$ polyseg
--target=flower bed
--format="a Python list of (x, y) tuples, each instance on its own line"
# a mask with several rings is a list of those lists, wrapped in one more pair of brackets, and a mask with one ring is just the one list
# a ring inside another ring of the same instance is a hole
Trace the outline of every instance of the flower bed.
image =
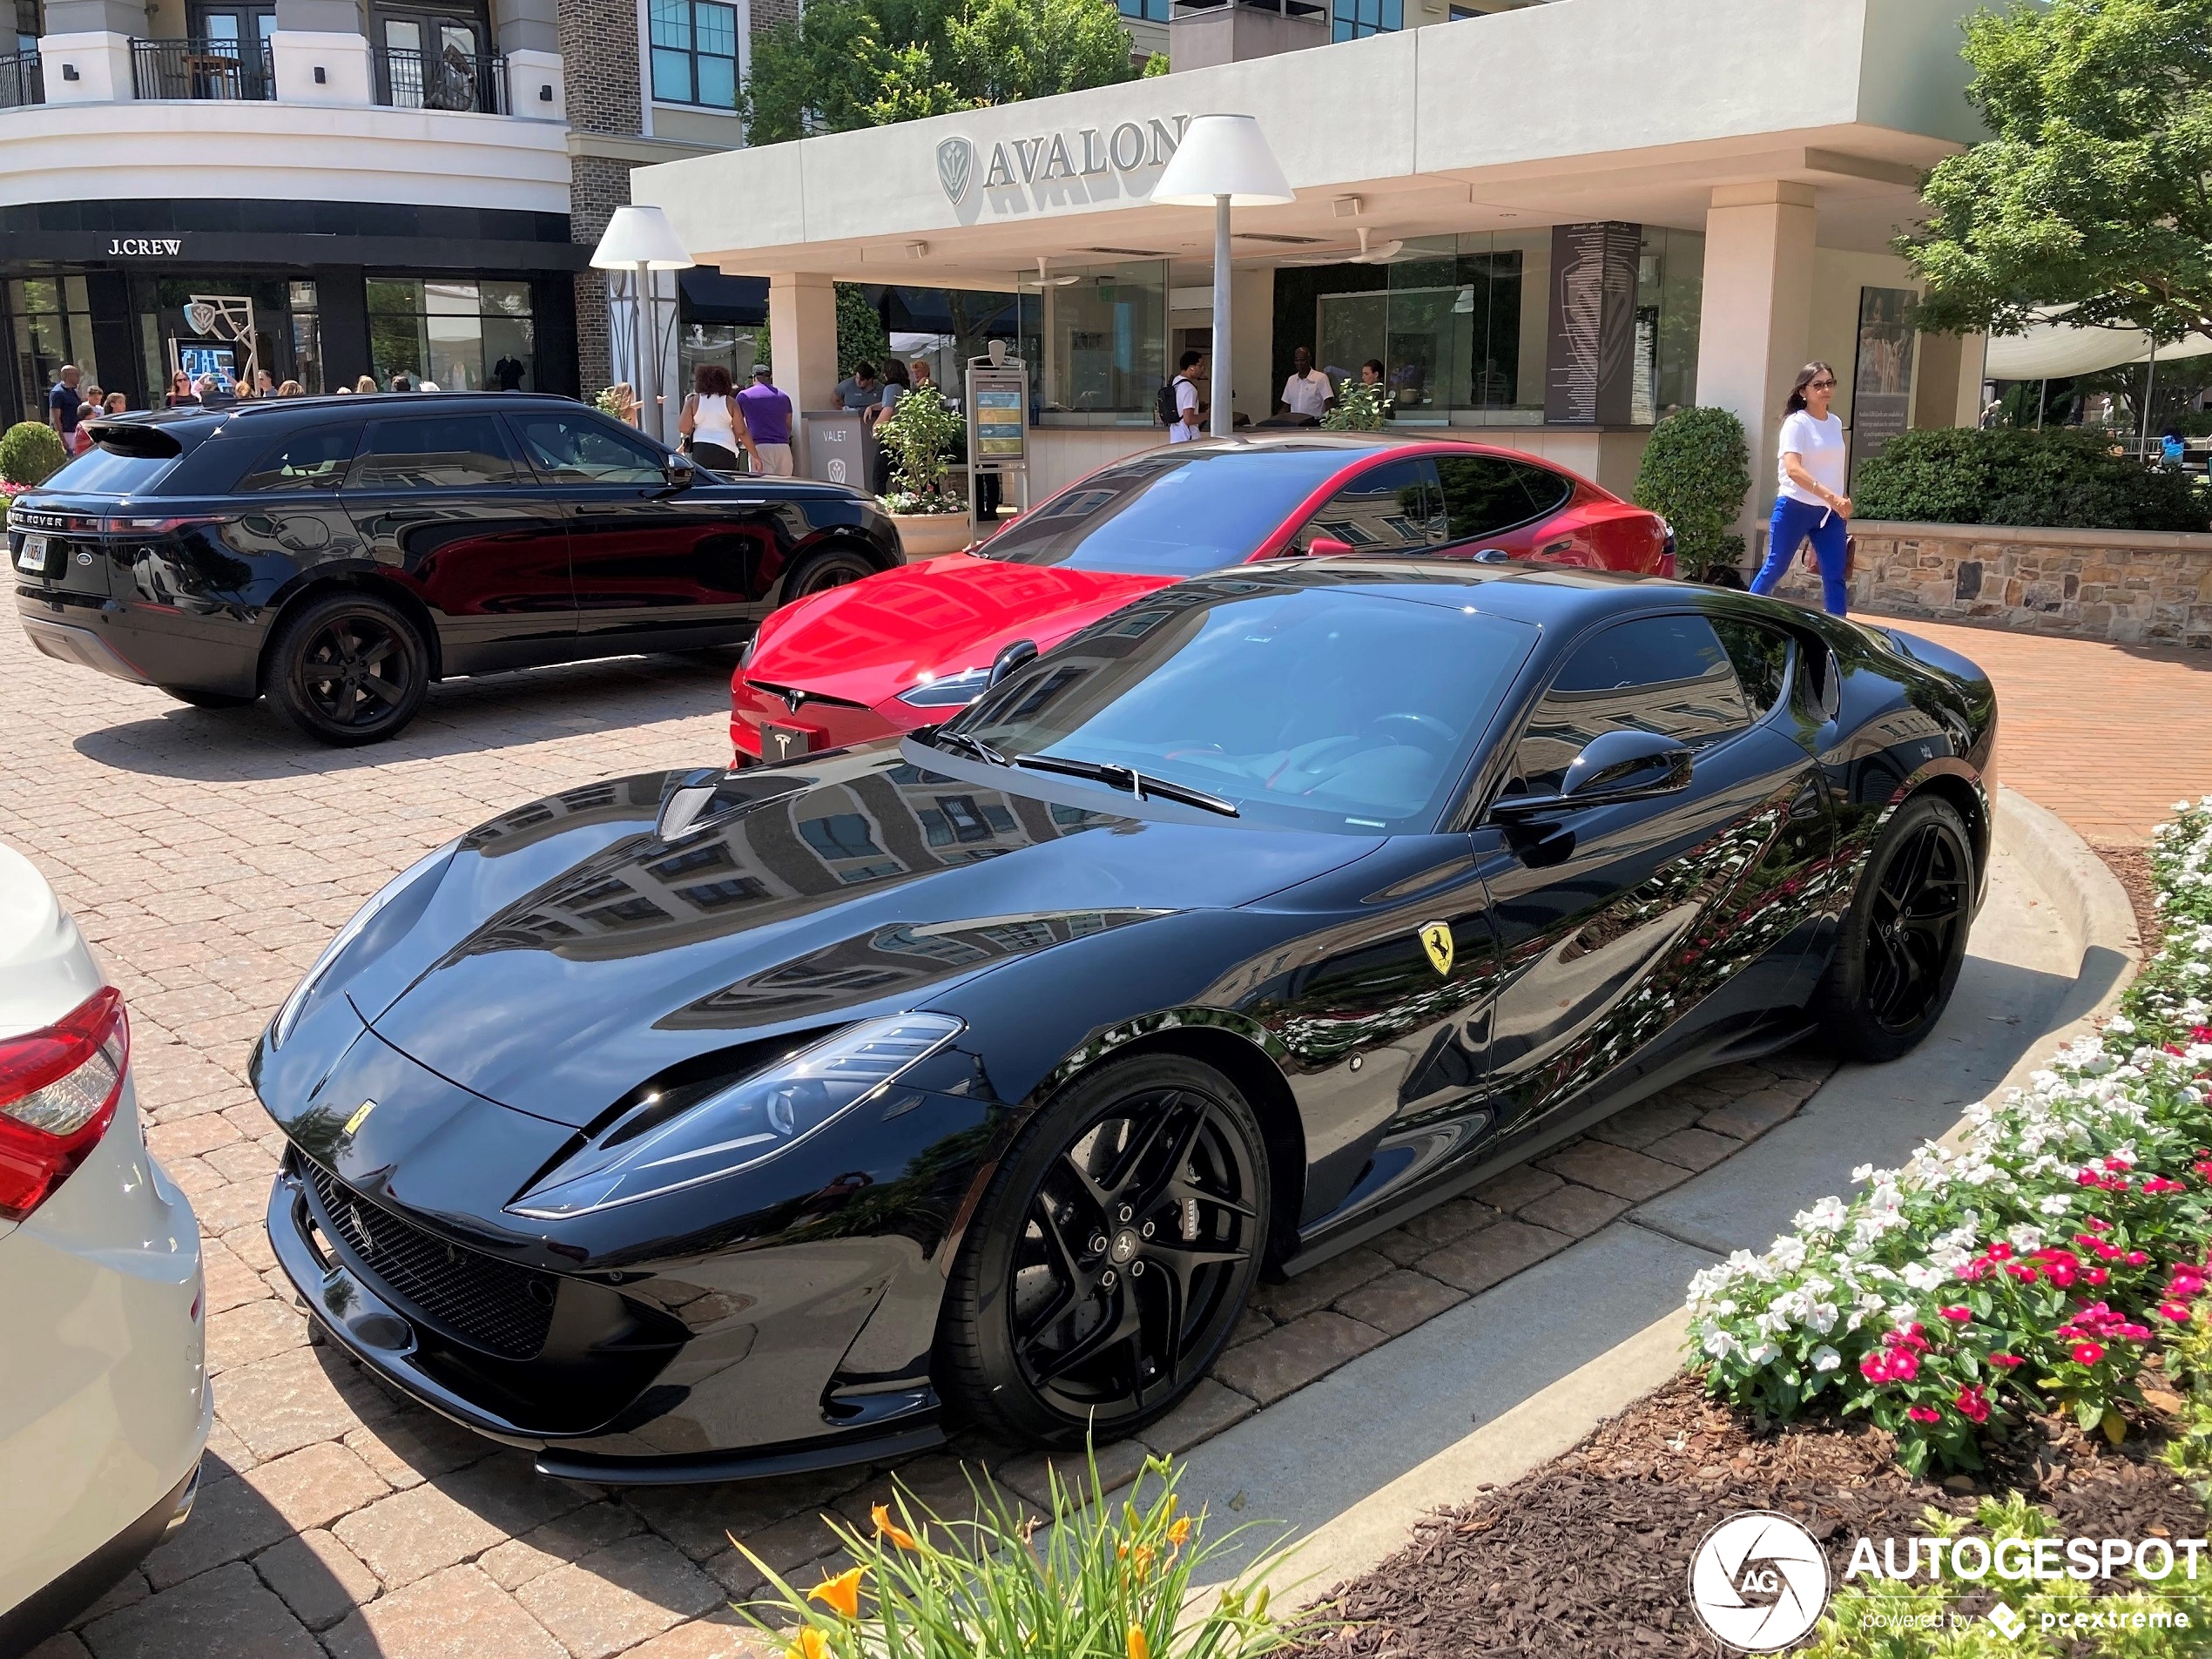
[(1924, 1144), (1903, 1170), (1858, 1170), (1865, 1189), (1850, 1204), (1831, 1197), (1796, 1217), (1797, 1227), (1759, 1257), (1744, 1251), (1696, 1277), (1690, 1288), (1692, 1365), (1716, 1395), (1762, 1419), (1787, 1420), (1810, 1412), (1862, 1413), (1894, 1434), (1905, 1467), (1980, 1467), (1983, 1435), (2006, 1414), (2066, 1410), (2117, 1444), (2141, 1400), (2134, 1378), (2158, 1332), (2186, 1323), (2208, 1287), (2207, 1241), (2212, 1238), (2212, 796), (2155, 832), (2151, 863), (2165, 939), (2101, 1035), (2074, 1042), (2003, 1105), (1969, 1112), (1960, 1149)]

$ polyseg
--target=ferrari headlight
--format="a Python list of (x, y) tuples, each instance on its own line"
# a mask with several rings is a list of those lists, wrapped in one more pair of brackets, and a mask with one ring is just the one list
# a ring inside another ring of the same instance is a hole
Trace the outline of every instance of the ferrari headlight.
[[(825, 1128), (844, 1113), (880, 1095), (907, 1071), (952, 1042), (965, 1027), (960, 1020), (935, 1014), (904, 1014), (855, 1024), (663, 1120), (656, 1120), (649, 1100), (508, 1206), (510, 1213), (543, 1220), (563, 1219), (652, 1197), (733, 1174), (779, 1155)], [(631, 1127), (642, 1119), (651, 1125), (640, 1132)]]
[(989, 686), (989, 669), (979, 668), (938, 678), (924, 679), (900, 695), (900, 700), (913, 706), (930, 708), (965, 706), (978, 698)]
[(320, 982), (326, 977), (339, 958), (397, 898), (411, 890), (417, 880), (449, 861), (459, 844), (452, 841), (425, 856), (374, 894), (330, 941), (282, 1005), (270, 1031), (270, 1048), (281, 1047), (309, 1004)]

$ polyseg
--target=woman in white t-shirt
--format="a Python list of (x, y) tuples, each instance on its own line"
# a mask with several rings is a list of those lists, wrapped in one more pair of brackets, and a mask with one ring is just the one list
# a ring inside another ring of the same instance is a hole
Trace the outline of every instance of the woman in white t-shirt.
[(1801, 544), (1810, 539), (1820, 570), (1825, 611), (1838, 617), (1847, 614), (1847, 525), (1852, 504), (1844, 491), (1848, 474), (1848, 451), (1840, 421), (1829, 412), (1838, 380), (1828, 364), (1817, 361), (1805, 365), (1796, 376), (1778, 441), (1777, 489), (1765, 561), (1750, 587), (1754, 593), (1767, 594), (1784, 578)]

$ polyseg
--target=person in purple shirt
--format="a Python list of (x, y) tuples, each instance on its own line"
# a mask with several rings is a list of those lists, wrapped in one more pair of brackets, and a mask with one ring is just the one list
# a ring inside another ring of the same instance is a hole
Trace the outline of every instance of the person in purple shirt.
[(738, 395), (735, 401), (742, 420), (742, 433), (754, 470), (765, 475), (792, 476), (794, 469), (792, 441), (792, 406), (789, 396), (772, 385), (769, 365), (759, 364), (752, 368), (753, 383)]

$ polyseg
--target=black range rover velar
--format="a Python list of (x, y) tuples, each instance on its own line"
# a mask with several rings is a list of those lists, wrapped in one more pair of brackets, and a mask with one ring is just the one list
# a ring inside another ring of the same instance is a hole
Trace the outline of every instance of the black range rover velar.
[(1340, 559), (1249, 565), (1156, 590), (1007, 674), (943, 726), (733, 773), (689, 771), (590, 783), (494, 819), (401, 874), (348, 924), (288, 999), (252, 1056), (252, 1082), (289, 1142), (266, 1218), (276, 1253), (318, 1321), (395, 1386), (563, 1474), (623, 1482), (718, 1480), (887, 1454), (934, 1441), (953, 1419), (1060, 1445), (1129, 1433), (1175, 1406), (1227, 1343), (1258, 1273), (1301, 1271), (1702, 1068), (1769, 1051), (1816, 1030), (1854, 1058), (1894, 1058), (1936, 1028), (1957, 977), (1988, 864), (1995, 699), (1973, 664), (1912, 637), (1688, 584), (1526, 565), (1381, 564)]
[(869, 498), (836, 484), (709, 473), (596, 411), (570, 401), (524, 395), (420, 394), (293, 399), (95, 420), (95, 445), (9, 509), (7, 545), (23, 625), (44, 654), (217, 708), (266, 696), (307, 736), (337, 745), (390, 738), (412, 719), (433, 679), (586, 658), (738, 644), (775, 605), (896, 566), (902, 559), (895, 529)]

